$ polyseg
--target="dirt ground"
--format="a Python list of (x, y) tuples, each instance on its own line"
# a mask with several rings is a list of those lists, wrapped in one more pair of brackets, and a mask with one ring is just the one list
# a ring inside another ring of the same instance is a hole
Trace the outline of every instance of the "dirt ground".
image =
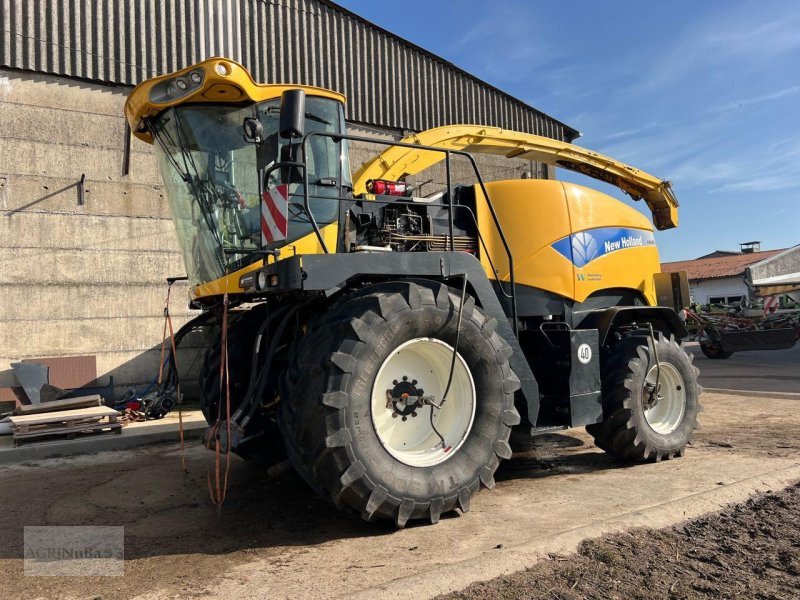
[(716, 598), (779, 599), (800, 597), (800, 486), (793, 486), (784, 491), (762, 495), (717, 513), (693, 520), (683, 525), (661, 530), (642, 529), (584, 542), (576, 554), (568, 556), (553, 555), (533, 568), (504, 577), (472, 585), (463, 591), (438, 597), (438, 600), (501, 599), (534, 598), (561, 600), (598, 599), (684, 599), (701, 597)]
[[(243, 461), (233, 460), (227, 501), (220, 512), (210, 503), (206, 478), (213, 457), (196, 444), (187, 449), (189, 475), (182, 474), (176, 444), (78, 457), (46, 460), (0, 469), (0, 578), (3, 598), (139, 598), (234, 597), (244, 598), (345, 597), (371, 589), (468, 560), (490, 560), (506, 549), (601, 521), (707, 493), (742, 480), (800, 466), (800, 401), (705, 394), (700, 429), (684, 459), (625, 468), (594, 447), (582, 429), (523, 443), (497, 473), (497, 488), (477, 495), (469, 513), (446, 515), (436, 527), (413, 526), (397, 532), (389, 525), (369, 524), (341, 512), (313, 495), (293, 473), (276, 480)], [(23, 525), (125, 525), (125, 577), (24, 577), (22, 575)], [(639, 561), (667, 566), (675, 556), (674, 543), (659, 561), (657, 555), (646, 555), (637, 544), (653, 543), (648, 535), (637, 533), (614, 542), (621, 549), (634, 548)], [(708, 579), (697, 582), (715, 586), (713, 573), (738, 578), (737, 564), (723, 554), (716, 560), (704, 544), (698, 551), (708, 552)], [(683, 508), (672, 508), (664, 525), (685, 519)], [(702, 593), (679, 582), (673, 591), (690, 597)], [(612, 561), (603, 567), (621, 572), (621, 563)], [(590, 585), (591, 581), (573, 579), (569, 585)], [(618, 597), (635, 597), (627, 587)], [(783, 565), (777, 553), (770, 564)], [(769, 521), (776, 532), (783, 525)], [(763, 563), (769, 574), (779, 572)], [(678, 558), (689, 553), (678, 549)]]

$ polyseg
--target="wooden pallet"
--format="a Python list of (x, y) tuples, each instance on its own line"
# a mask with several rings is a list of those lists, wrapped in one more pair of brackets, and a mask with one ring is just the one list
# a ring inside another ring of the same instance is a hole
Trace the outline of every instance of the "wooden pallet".
[(17, 416), (23, 416), (44, 413), (51, 413), (61, 411), (72, 411), (72, 410), (89, 408), (97, 406), (103, 406), (103, 401), (100, 395), (91, 395), (50, 401), (37, 404), (23, 405), (15, 408), (13, 414)]
[(72, 439), (81, 434), (108, 432), (121, 433), (121, 424), (117, 422), (120, 412), (105, 406), (94, 406), (94, 407), (9, 417), (12, 424), (14, 445), (19, 446), (23, 441), (48, 437), (64, 437)]

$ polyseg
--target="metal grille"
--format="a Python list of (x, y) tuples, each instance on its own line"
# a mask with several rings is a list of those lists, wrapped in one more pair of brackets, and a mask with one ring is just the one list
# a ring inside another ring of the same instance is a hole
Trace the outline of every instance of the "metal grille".
[(0, 62), (1, 66), (131, 86), (151, 76), (170, 72), (212, 56), (225, 56), (243, 63), (259, 81), (311, 84), (336, 90), (348, 95), (348, 120), (401, 130), (417, 131), (451, 123), (476, 123), (523, 131), (569, 141), (580, 135), (575, 130), (474, 77), (438, 57), (326, 0), (0, 0)]

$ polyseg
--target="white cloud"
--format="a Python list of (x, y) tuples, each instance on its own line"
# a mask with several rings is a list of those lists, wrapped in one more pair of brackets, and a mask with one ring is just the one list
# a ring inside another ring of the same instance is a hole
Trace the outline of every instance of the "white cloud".
[(736, 101), (710, 109), (709, 112), (719, 112), (741, 108), (775, 100), (788, 96), (800, 93), (800, 85), (786, 88), (769, 93)]
[(465, 68), (499, 87), (512, 83), (529, 81), (533, 73), (548, 71), (551, 65), (569, 56), (567, 45), (561, 40), (548, 41), (548, 36), (537, 28), (538, 20), (535, 6), (523, 3), (497, 4), (475, 21), (475, 26), (448, 44), (448, 54), (463, 56), (466, 60)]
[(800, 140), (789, 138), (771, 143), (757, 144), (750, 146), (746, 145), (738, 152), (732, 152), (730, 162), (732, 169), (726, 177), (717, 178), (717, 182), (722, 184), (711, 190), (712, 193), (743, 192), (771, 192), (787, 190), (800, 190)]
[[(712, 77), (716, 68), (736, 68), (740, 74), (750, 69), (767, 69), (769, 62), (784, 54), (800, 48), (800, 12), (773, 11), (765, 10), (763, 5), (756, 3), (744, 3), (740, 8), (723, 13), (717, 10), (703, 20), (692, 23), (682, 31), (676, 32), (672, 45), (660, 53), (643, 73), (651, 73), (641, 80), (636, 88), (639, 94), (652, 93), (692, 74), (705, 73)], [(775, 12), (783, 13), (776, 17)]]
[(800, 13), (775, 15), (777, 11), (765, 10), (763, 5), (751, 4), (747, 8), (755, 8), (757, 14), (742, 15), (734, 13), (733, 18), (712, 29), (710, 34), (702, 38), (703, 46), (719, 55), (744, 57), (749, 60), (761, 60), (785, 53), (800, 47), (800, 36), (798, 32), (800, 25)]
[[(531, 104), (583, 130), (588, 147), (673, 181), (678, 191), (729, 193), (773, 192), (800, 189), (800, 144), (789, 138), (770, 145), (768, 136), (787, 135), (773, 120), (744, 122), (742, 113), (734, 110), (800, 95), (800, 80), (789, 67), (800, 48), (800, 5), (786, 4), (766, 10), (762, 4), (744, 3), (711, 7), (699, 17), (688, 18), (664, 37), (610, 57), (602, 46), (590, 57), (580, 41), (554, 34), (537, 16), (538, 5), (521, 3), (492, 5), (460, 39), (450, 45), (451, 53), (465, 58), (465, 67), (499, 86), (522, 89), (519, 95)], [(774, 66), (775, 76), (766, 78)]]

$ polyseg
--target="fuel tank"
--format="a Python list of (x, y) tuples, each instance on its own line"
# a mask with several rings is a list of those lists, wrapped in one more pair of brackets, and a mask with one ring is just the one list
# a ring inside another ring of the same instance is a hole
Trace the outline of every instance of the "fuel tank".
[[(487, 183), (486, 188), (512, 254), (516, 283), (548, 291), (579, 303), (600, 290), (623, 288), (639, 291), (650, 305), (656, 304), (653, 275), (661, 270), (651, 222), (644, 215), (624, 203), (598, 191), (576, 184), (552, 180), (509, 180)], [(480, 259), (490, 279), (509, 281), (510, 277), (507, 255), (480, 188), (476, 186), (475, 192), (477, 221), (487, 249), (480, 246)]]

